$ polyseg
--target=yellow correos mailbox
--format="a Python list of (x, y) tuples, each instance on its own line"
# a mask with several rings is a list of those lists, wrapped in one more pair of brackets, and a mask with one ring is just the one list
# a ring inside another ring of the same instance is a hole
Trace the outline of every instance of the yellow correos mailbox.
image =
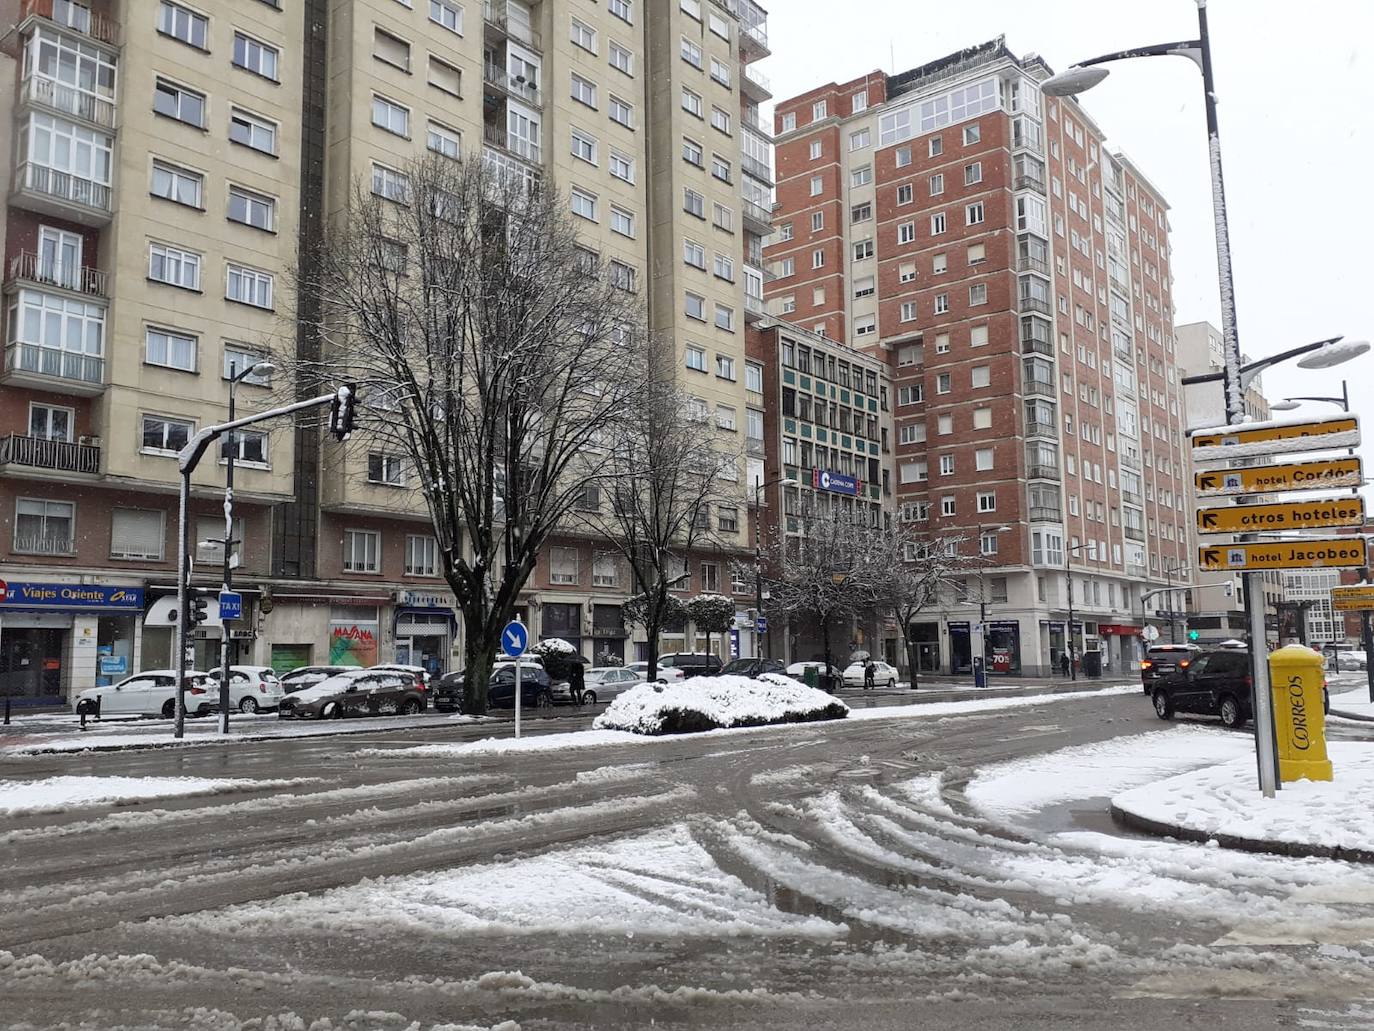
[(1320, 654), (1307, 647), (1293, 645), (1272, 652), (1268, 658), (1281, 781), (1287, 782), (1305, 778), (1314, 781), (1332, 781), (1334, 768), (1327, 756), (1324, 728), (1324, 660)]

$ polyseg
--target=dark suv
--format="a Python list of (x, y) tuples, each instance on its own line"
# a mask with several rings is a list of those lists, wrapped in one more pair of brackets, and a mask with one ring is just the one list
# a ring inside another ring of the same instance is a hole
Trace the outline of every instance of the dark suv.
[(1144, 694), (1151, 695), (1156, 681), (1181, 670), (1187, 669), (1192, 660), (1202, 653), (1198, 645), (1186, 644), (1158, 644), (1147, 649), (1145, 657), (1141, 662), (1141, 672)]
[(752, 678), (756, 678), (765, 673), (785, 674), (786, 667), (785, 663), (777, 659), (755, 658), (741, 658), (732, 661), (724, 666), (720, 671), (723, 675), (737, 675)]
[[(1219, 716), (1223, 725), (1231, 728), (1240, 727), (1253, 716), (1253, 700), (1250, 652), (1245, 649), (1219, 649), (1199, 654), (1187, 662), (1186, 667), (1159, 679), (1153, 684), (1152, 693), (1153, 706), (1159, 718), (1168, 720), (1176, 713), (1193, 713)], [(1323, 683), (1323, 709), (1329, 712), (1329, 693)]]
[(715, 675), (722, 671), (722, 663), (719, 657), (710, 653), (671, 653), (658, 657), (658, 667), (671, 667), (681, 670), (684, 679), (698, 676)]

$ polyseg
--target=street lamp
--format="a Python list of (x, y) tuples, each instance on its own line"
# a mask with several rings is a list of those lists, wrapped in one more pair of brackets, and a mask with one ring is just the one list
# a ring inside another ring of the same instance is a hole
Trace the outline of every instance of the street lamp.
[[(1210, 163), (1224, 356), (1224, 364), (1220, 373), (1184, 378), (1182, 383), (1222, 380), (1227, 425), (1244, 422), (1243, 395), (1245, 377), (1288, 358), (1304, 356), (1300, 366), (1306, 368), (1325, 368), (1347, 360), (1370, 349), (1366, 342), (1342, 344), (1339, 337), (1304, 346), (1243, 367), (1237, 332), (1235, 294), (1216, 103), (1216, 90), (1211, 57), (1206, 0), (1195, 0), (1198, 14), (1198, 39), (1151, 45), (1102, 55), (1076, 64), (1041, 83), (1041, 89), (1048, 96), (1074, 96), (1092, 87), (1106, 78), (1104, 65), (1113, 61), (1152, 56), (1182, 56), (1194, 62), (1201, 71)], [(1263, 605), (1255, 606), (1251, 600), (1262, 595), (1261, 574), (1251, 571), (1243, 574), (1250, 633), (1257, 761), (1260, 789), (1267, 798), (1275, 795), (1277, 779), (1276, 743), (1267, 662), (1261, 651), (1265, 636)]]
[(757, 623), (762, 616), (762, 576), (760, 524), (761, 520), (762, 492), (764, 488), (776, 485), (784, 487), (797, 486), (799, 481), (791, 477), (786, 476), (762, 482), (761, 476), (755, 478), (753, 497), (754, 514), (753, 519), (755, 554), (755, 611), (753, 632), (754, 636), (754, 658), (762, 657), (763, 639)]
[[(232, 563), (233, 545), (240, 542), (233, 538), (233, 484), (236, 450), (236, 435), (234, 430), (229, 430), (226, 435), (227, 458), (224, 500), (225, 530), (223, 546), (223, 592), (230, 592), (232, 584)], [(230, 638), (230, 630), (221, 615), (221, 652), (219, 698), (219, 732), (227, 735), (229, 727), (230, 688), (230, 671), (234, 648)], [(236, 386), (251, 375), (264, 375), (276, 369), (270, 361), (258, 361), (239, 372), (236, 361), (231, 361), (229, 365), (228, 390), (228, 422), (234, 422), (236, 415)]]
[[(984, 676), (987, 670), (986, 585), (982, 559), (984, 555), (982, 542), (985, 533), (1001, 534), (1013, 531), (1013, 527), (1004, 524), (991, 525), (977, 524), (977, 535), (979, 554), (979, 607), (980, 611), (979, 626), (979, 648), (976, 654), (982, 659)], [(978, 672), (975, 667), (973, 671), (975, 686), (978, 686)], [(975, 665), (971, 657), (971, 666)]]
[(1072, 680), (1076, 681), (1076, 661), (1073, 638), (1073, 586), (1070, 562), (1073, 552), (1085, 549), (1088, 542), (1081, 542), (1076, 545), (1064, 544), (1066, 582), (1067, 588), (1068, 612), (1068, 620), (1066, 626), (1066, 648), (1069, 659), (1069, 666)]

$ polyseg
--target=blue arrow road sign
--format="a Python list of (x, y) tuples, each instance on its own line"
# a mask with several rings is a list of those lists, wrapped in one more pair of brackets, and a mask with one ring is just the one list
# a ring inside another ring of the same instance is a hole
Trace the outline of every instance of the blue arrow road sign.
[(528, 629), (521, 622), (511, 622), (506, 625), (502, 634), (502, 646), (506, 655), (510, 657), (518, 657), (526, 651), (528, 643)]
[(766, 633), (768, 628), (767, 618), (763, 616), (758, 616), (756, 620), (756, 628), (759, 633)]
[(218, 601), (221, 619), (242, 619), (242, 595), (234, 592), (220, 592)]

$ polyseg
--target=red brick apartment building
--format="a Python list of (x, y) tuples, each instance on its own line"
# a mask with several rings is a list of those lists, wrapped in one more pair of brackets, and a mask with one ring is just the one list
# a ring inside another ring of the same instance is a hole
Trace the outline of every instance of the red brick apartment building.
[(1179, 378), (1175, 353), (1166, 201), (1129, 159), (1104, 147), (1105, 134), (1075, 101), (1043, 97), (1037, 84), (1051, 73), (1037, 56), (1017, 57), (998, 39), (897, 75), (874, 72), (842, 84), (828, 83), (778, 103), (775, 114), (776, 208), (766, 258), (773, 274), (766, 291), (770, 313), (887, 360), (894, 394), (895, 493), (901, 517), (921, 522), (937, 533), (962, 530), (989, 561), (986, 571), (918, 629), (922, 665), (933, 670), (966, 671), (983, 635), (992, 672), (1034, 674), (1056, 668), (1065, 649), (1071, 587), (1075, 652), (1097, 652), (1112, 671), (1124, 671), (1138, 653), (1143, 591), (1188, 577), (1191, 564)]

